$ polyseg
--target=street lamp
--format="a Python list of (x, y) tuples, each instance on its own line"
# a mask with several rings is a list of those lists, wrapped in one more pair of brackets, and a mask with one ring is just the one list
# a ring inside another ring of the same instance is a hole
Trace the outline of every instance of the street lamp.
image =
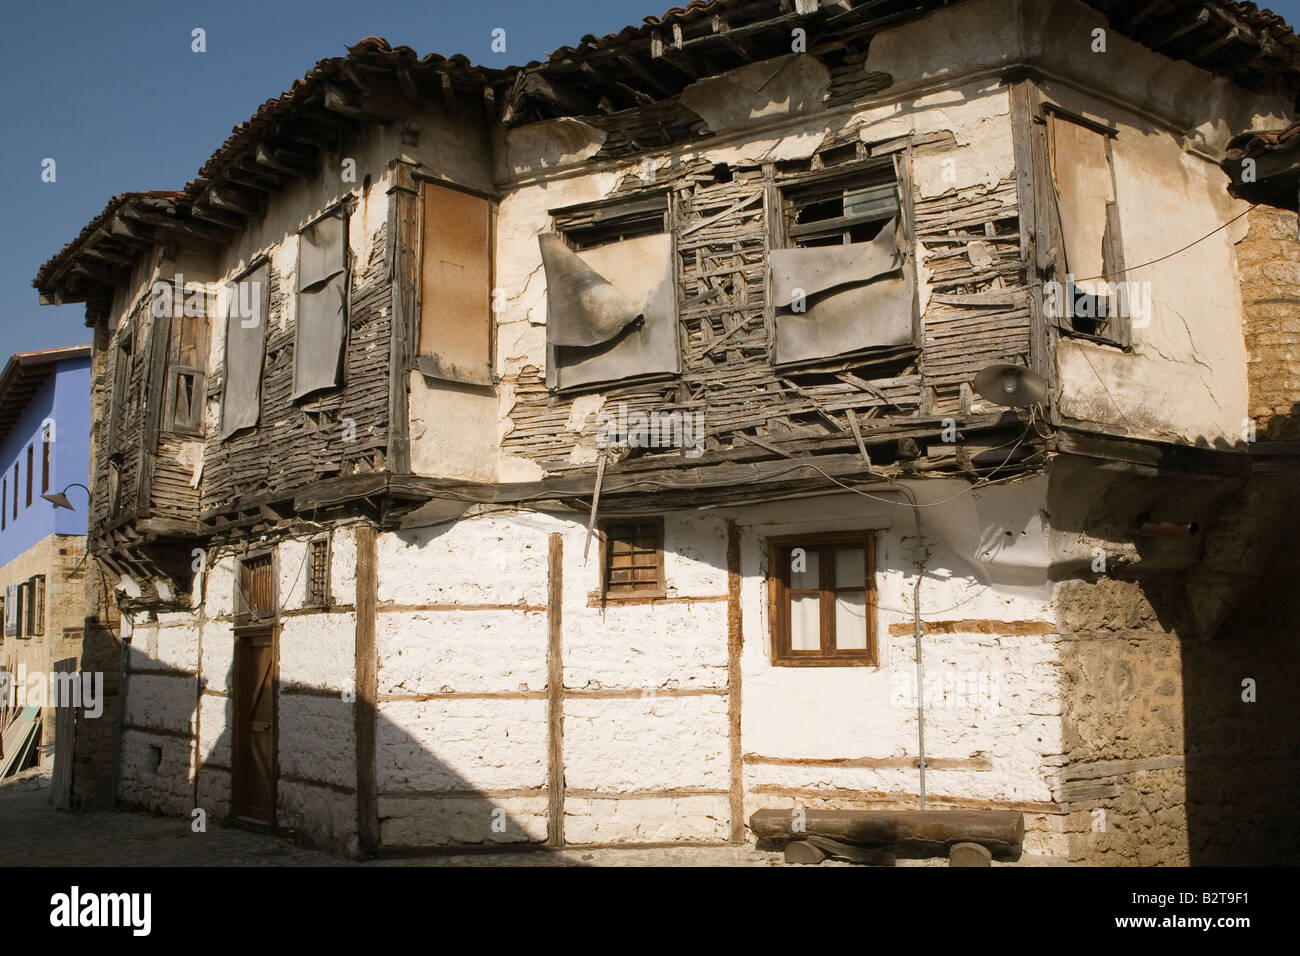
[(63, 508), (70, 510), (75, 510), (68, 500), (67, 493), (72, 487), (79, 487), (86, 490), (89, 504), (90, 492), (88, 487), (80, 483), (71, 483), (65, 487), (62, 491), (58, 492), (42, 494), (42, 498), (51, 502), (55, 509)]

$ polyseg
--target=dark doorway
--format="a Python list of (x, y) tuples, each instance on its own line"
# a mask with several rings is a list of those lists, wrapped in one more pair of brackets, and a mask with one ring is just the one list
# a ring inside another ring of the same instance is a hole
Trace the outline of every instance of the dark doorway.
[(276, 653), (274, 628), (245, 629), (236, 638), (236, 702), (234, 772), (234, 815), (237, 820), (263, 826), (274, 826), (276, 819), (276, 773), (275, 769), (276, 733), (274, 684)]

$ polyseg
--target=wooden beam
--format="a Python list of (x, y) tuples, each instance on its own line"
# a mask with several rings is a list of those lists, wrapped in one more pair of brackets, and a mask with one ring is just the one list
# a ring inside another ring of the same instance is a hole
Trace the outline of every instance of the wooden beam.
[(674, 95), (674, 91), (669, 88), (666, 84), (657, 78), (634, 56), (622, 48), (615, 53), (615, 58), (640, 80), (664, 97)]
[(381, 838), (378, 808), (376, 758), (377, 701), (378, 695), (376, 636), (377, 578), (377, 552), (374, 527), (366, 522), (356, 526), (356, 592), (355, 596), (354, 713), (357, 825), (361, 853), (372, 854), (379, 848)]
[(105, 268), (83, 259), (72, 262), (71, 271), (85, 276), (95, 281), (107, 283), (113, 286), (125, 286), (129, 284), (129, 271)]
[(237, 231), (242, 230), (245, 225), (243, 221), (218, 210), (196, 203), (191, 208), (191, 215), (199, 219)]
[(300, 155), (283, 149), (274, 149), (266, 143), (258, 143), (255, 153), (255, 160), (258, 165), (280, 172), (299, 177), (310, 177), (318, 171), (319, 165), (314, 162), (310, 163), (304, 162)]
[(712, 18), (711, 23), (714, 34), (720, 37), (725, 45), (747, 62), (751, 62), (756, 58), (742, 39), (738, 38), (731, 33), (730, 28), (723, 16), (715, 14)]
[(448, 115), (454, 118), (458, 112), (456, 96), (450, 76), (444, 72), (439, 74), (444, 106)]
[(255, 204), (251, 204), (242, 197), (229, 190), (221, 190), (217, 188), (208, 189), (207, 197), (210, 203), (217, 208), (229, 210), (238, 215), (251, 219), (259, 218), (261, 213)]
[(948, 847), (965, 842), (980, 844), (1000, 854), (1012, 855), (1019, 851), (1024, 837), (1024, 815), (1018, 811), (942, 810), (907, 811), (865, 810), (828, 810), (810, 809), (802, 811), (802, 829), (795, 829), (795, 811), (781, 809), (764, 809), (752, 814), (749, 827), (759, 839), (788, 839), (802, 835), (826, 837), (850, 844), (870, 846)]
[(741, 534), (738, 522), (729, 518), (726, 522), (727, 534), (727, 581), (728, 709), (730, 786), (729, 790), (730, 842), (740, 844), (745, 842), (744, 809), (744, 781), (743, 750), (741, 734), (742, 678), (741, 658), (743, 643), (741, 555)]
[(387, 125), (393, 122), (393, 117), (367, 110), (358, 104), (353, 103), (347, 95), (341, 88), (332, 85), (326, 87), (323, 103), (326, 109), (358, 121), (376, 123), (383, 125)]
[(547, 686), (548, 708), (548, 846), (564, 847), (564, 815), (563, 710), (562, 604), (563, 600), (563, 536), (559, 533), (552, 533), (549, 539), (548, 562), (548, 677)]
[[(221, 231), (198, 223), (183, 221), (175, 217), (140, 209), (124, 207), (121, 214), (127, 219), (137, 221), (155, 228), (173, 233), (182, 237), (212, 244), (223, 244), (227, 240)], [(231, 228), (222, 223), (223, 230)]]

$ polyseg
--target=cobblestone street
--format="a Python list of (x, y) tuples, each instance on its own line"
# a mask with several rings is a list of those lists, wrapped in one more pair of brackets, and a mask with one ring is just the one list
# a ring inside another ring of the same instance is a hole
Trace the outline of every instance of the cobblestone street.
[(465, 865), (494, 866), (766, 866), (783, 865), (780, 853), (758, 852), (748, 846), (581, 850), (558, 852), (499, 853), (378, 860), (363, 863), (296, 846), (288, 838), (260, 834), (210, 820), (206, 833), (192, 833), (189, 820), (133, 811), (77, 813), (62, 812), (49, 805), (49, 778), (31, 771), (0, 786), (0, 866), (442, 866)]

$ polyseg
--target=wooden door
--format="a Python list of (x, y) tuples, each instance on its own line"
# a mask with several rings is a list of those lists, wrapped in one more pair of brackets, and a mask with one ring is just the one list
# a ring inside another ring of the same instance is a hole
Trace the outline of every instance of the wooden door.
[(276, 788), (275, 757), (276, 740), (274, 686), (275, 642), (272, 628), (239, 634), (236, 640), (236, 712), (234, 770), (234, 814), (236, 818), (265, 825), (274, 825)]

